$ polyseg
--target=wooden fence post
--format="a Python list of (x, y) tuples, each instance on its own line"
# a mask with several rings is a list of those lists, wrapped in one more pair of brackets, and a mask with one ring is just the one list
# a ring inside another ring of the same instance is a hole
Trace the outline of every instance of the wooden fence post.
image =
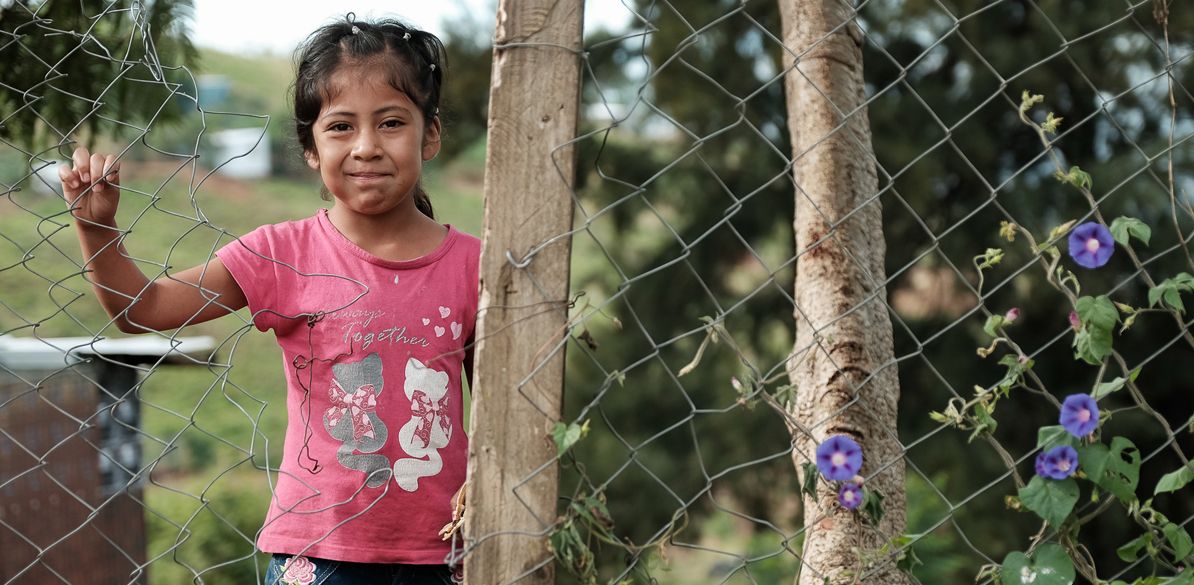
[(548, 431), (560, 418), (569, 287), (570, 237), (539, 246), (572, 229), (574, 156), (570, 142), (576, 135), (579, 101), (583, 0), (501, 0), (498, 8), (491, 87), (485, 181), (485, 212), (469, 460), (466, 522), (465, 582), (471, 585), (495, 585), (515, 582), (534, 585), (554, 583), (554, 564), (546, 542), (556, 519), (558, 482), (557, 455)]

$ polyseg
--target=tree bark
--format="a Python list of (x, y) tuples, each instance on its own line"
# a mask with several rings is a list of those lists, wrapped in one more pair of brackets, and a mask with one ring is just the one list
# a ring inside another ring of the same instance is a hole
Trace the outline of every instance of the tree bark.
[(908, 578), (894, 567), (894, 559), (867, 563), (867, 551), (875, 552), (905, 529), (904, 463), (896, 429), (899, 388), (893, 353), (892, 325), (887, 311), (881, 209), (876, 197), (877, 179), (864, 93), (861, 32), (854, 20), (855, 10), (843, 0), (779, 0), (783, 27), (786, 97), (794, 160), (796, 261), (795, 299), (796, 343), (786, 368), (797, 395), (789, 410), (796, 469), (803, 483), (803, 464), (814, 459), (818, 443), (838, 433), (854, 438), (863, 449), (865, 489), (883, 494), (885, 515), (877, 527), (869, 524), (861, 508), (851, 512), (836, 504), (836, 485), (819, 478), (816, 498), (804, 497), (804, 542), (799, 585), (817, 585), (861, 582), (891, 584), (908, 583)]

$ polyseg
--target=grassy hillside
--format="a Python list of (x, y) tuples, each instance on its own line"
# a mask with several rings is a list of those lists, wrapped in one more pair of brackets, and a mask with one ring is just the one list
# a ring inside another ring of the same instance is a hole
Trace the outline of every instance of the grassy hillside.
[(195, 74), (225, 75), (232, 84), (233, 94), (239, 98), (259, 102), (266, 112), (285, 111), (288, 107), (288, 93), (293, 80), (293, 65), (288, 57), (264, 55), (242, 56), (204, 48), (201, 52), (200, 64)]

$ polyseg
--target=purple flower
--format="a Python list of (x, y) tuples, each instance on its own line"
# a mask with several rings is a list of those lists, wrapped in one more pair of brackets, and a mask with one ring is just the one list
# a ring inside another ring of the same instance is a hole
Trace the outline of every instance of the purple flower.
[(1069, 236), (1069, 253), (1075, 262), (1086, 268), (1097, 268), (1106, 264), (1114, 251), (1114, 240), (1108, 228), (1097, 222), (1086, 222), (1073, 229)]
[(1073, 447), (1065, 445), (1052, 448), (1038, 456), (1037, 474), (1043, 477), (1056, 480), (1062, 480), (1074, 474), (1078, 465), (1078, 453)]
[(845, 482), (840, 487), (837, 500), (842, 507), (851, 510), (857, 508), (862, 502), (864, 498), (863, 489), (859, 484), (852, 482)]
[(816, 464), (820, 473), (829, 481), (844, 481), (852, 478), (860, 471), (862, 464), (862, 451), (860, 446), (852, 439), (844, 435), (834, 435), (823, 442), (818, 446), (816, 454)]
[(1066, 397), (1063, 403), (1060, 415), (1060, 424), (1072, 435), (1079, 438), (1089, 436), (1097, 428), (1099, 419), (1099, 409), (1094, 398), (1086, 394), (1074, 394)]
[(1080, 317), (1076, 311), (1071, 311), (1068, 317), (1070, 326), (1076, 331), (1080, 330), (1082, 325)]
[(1036, 475), (1041, 476), (1046, 476), (1045, 458), (1046, 454), (1045, 451), (1041, 451), (1037, 456), (1035, 460), (1034, 469)]

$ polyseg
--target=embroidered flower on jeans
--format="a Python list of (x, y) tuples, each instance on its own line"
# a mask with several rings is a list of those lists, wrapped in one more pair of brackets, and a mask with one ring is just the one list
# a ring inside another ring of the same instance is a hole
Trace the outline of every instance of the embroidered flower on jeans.
[(847, 509), (852, 510), (858, 507), (863, 502), (863, 491), (861, 486), (854, 482), (845, 482), (840, 487), (837, 500), (840, 505)]
[(281, 581), (287, 585), (311, 585), (315, 580), (315, 565), (307, 558), (303, 556), (295, 556), (287, 560), (284, 566)]
[(1079, 438), (1087, 437), (1098, 427), (1099, 411), (1096, 401), (1088, 394), (1074, 394), (1066, 397), (1063, 403), (1059, 423), (1072, 435)]
[(1069, 235), (1069, 253), (1075, 262), (1086, 268), (1097, 268), (1106, 264), (1114, 251), (1114, 240), (1108, 228), (1097, 222), (1087, 222), (1076, 227)]
[(844, 435), (835, 435), (822, 442), (818, 447), (816, 453), (816, 465), (823, 476), (829, 481), (844, 481), (852, 478), (860, 471), (862, 464), (862, 451), (859, 445), (852, 439)]
[(1038, 466), (1038, 475), (1055, 480), (1062, 480), (1074, 474), (1078, 465), (1078, 453), (1073, 447), (1066, 445), (1061, 445), (1045, 451), (1038, 459), (1042, 460)]

